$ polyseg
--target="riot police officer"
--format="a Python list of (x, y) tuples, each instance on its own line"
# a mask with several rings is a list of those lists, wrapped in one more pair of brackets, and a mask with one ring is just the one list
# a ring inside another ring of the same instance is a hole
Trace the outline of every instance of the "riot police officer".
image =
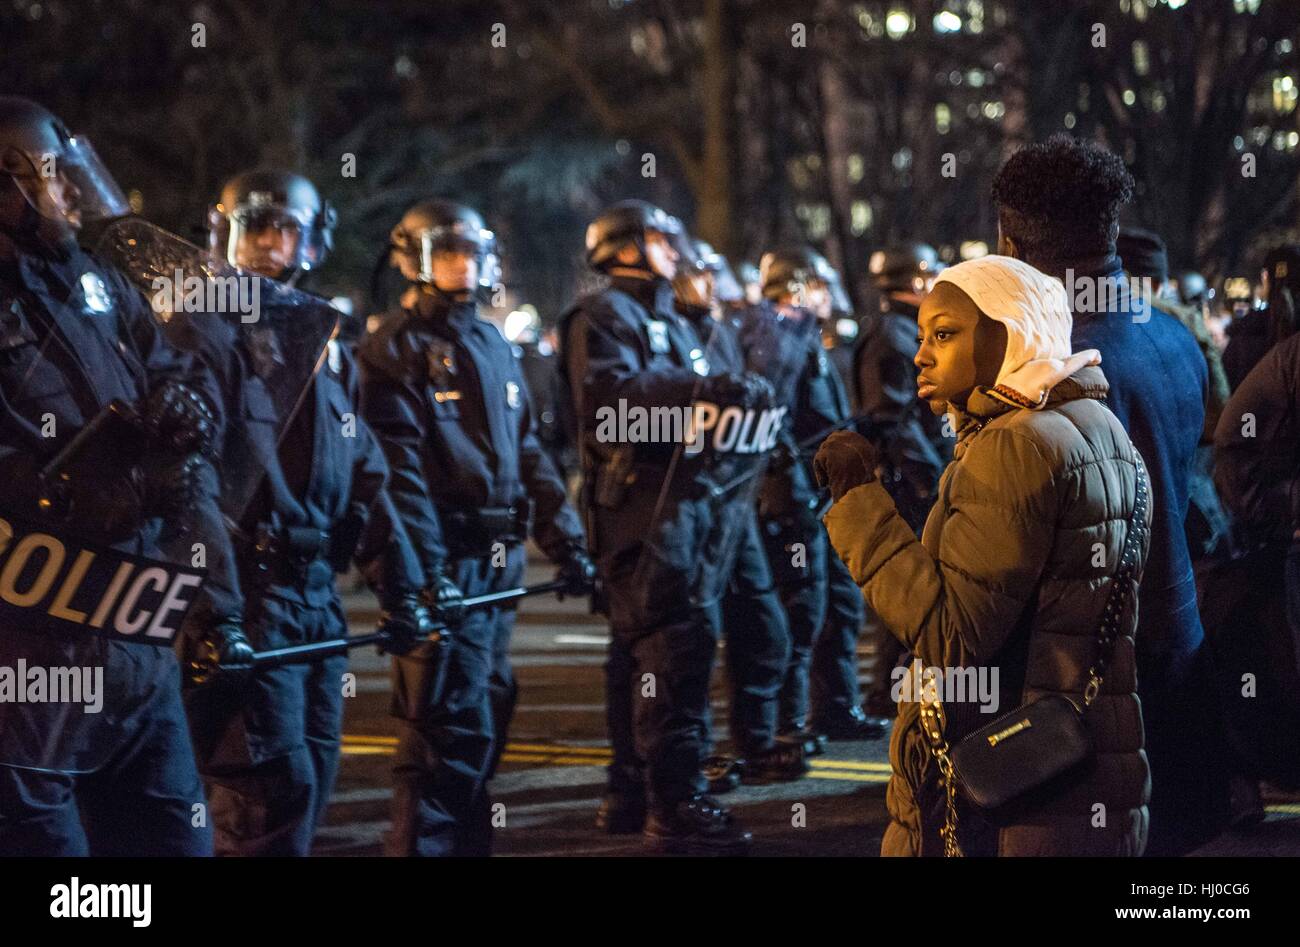
[(514, 607), (457, 610), (460, 598), (520, 586), (525, 568), (524, 540), (530, 535), (559, 567), (572, 595), (588, 592), (596, 570), (586, 554), (581, 525), (551, 461), (538, 442), (523, 375), (507, 341), (496, 327), (478, 316), (478, 295), (497, 279), (495, 240), (477, 211), (449, 200), (428, 200), (409, 209), (390, 235), (392, 262), (417, 289), (412, 306), (384, 321), (360, 346), (364, 413), (383, 444), (393, 475), (390, 487), (397, 512), (416, 548), (425, 581), (449, 623), (450, 649), (439, 652), (425, 646), (395, 661), (395, 710), (400, 731), (395, 768), (394, 826), (388, 849), (398, 855), (485, 855), (491, 852), (491, 810), (487, 787), (504, 747), (517, 693), (509, 657)]
[[(778, 740), (778, 701), (790, 655), (790, 631), (763, 545), (752, 497), (757, 483), (744, 478), (750, 473), (759, 474), (763, 457), (746, 464), (733, 462), (736, 502), (729, 504), (724, 516), (738, 518), (735, 558), (722, 601), (721, 625), (726, 642), (726, 668), (730, 692), (730, 734), (737, 756), (714, 756), (705, 761), (705, 771), (711, 793), (728, 792), (741, 783), (756, 784), (797, 779), (808, 771), (801, 744)], [(680, 256), (677, 273), (672, 280), (677, 311), (687, 318), (705, 344), (711, 365), (720, 370), (736, 373), (745, 372), (745, 357), (740, 344), (739, 327), (727, 313), (727, 307), (740, 296), (740, 289), (725, 260), (703, 240), (692, 240), (684, 233), (674, 242)]]
[(824, 500), (813, 481), (802, 444), (849, 420), (849, 402), (841, 379), (826, 356), (820, 330), (836, 311), (847, 312), (850, 308), (838, 276), (824, 257), (807, 247), (788, 247), (765, 254), (761, 265), (764, 305), (783, 311), (790, 321), (816, 321), (815, 329), (788, 356), (802, 363), (786, 430), (785, 453), (765, 479), (760, 495), (759, 513), (771, 561), (791, 627), (792, 653), (781, 695), (782, 732), (802, 741), (808, 753), (819, 753), (826, 739), (869, 739), (884, 734), (886, 721), (866, 715), (859, 706), (856, 647), (863, 620), (862, 595), (843, 564), (830, 549), (818, 512)]
[[(853, 357), (853, 375), (861, 433), (873, 440), (889, 460), (890, 474), (885, 484), (905, 520), (919, 533), (933, 501), (941, 472), (950, 458), (954, 439), (943, 435), (943, 421), (916, 397), (914, 356), (917, 349), (917, 316), (921, 301), (942, 268), (934, 248), (922, 243), (908, 243), (874, 252), (867, 265), (873, 284), (880, 294), (880, 312), (859, 339)], [(894, 703), (890, 698), (891, 672), (902, 652), (895, 638), (872, 616), (867, 616), (876, 649), (876, 671), (867, 700), (869, 711), (879, 714), (892, 714)]]
[[(224, 321), (213, 331), (183, 331), (188, 327), (169, 322), (177, 341), (202, 355), (220, 381), (230, 421), (220, 463), (226, 476), (246, 453), (266, 458), (266, 468), (250, 496), (227, 489), (222, 498), (232, 533), (237, 579), (232, 593), (242, 599), (242, 624), (212, 620), (200, 609), (200, 646), (192, 659), (206, 677), (216, 662), (236, 665), (250, 659), (252, 647), (265, 650), (347, 637), (347, 626), (334, 577), (351, 563), (363, 533), (377, 520), (385, 534), (373, 540), (368, 569), (381, 599), (383, 626), (396, 638), (389, 650), (408, 648), (434, 628), (427, 607), (420, 601), (421, 577), (413, 550), (394, 518), (384, 488), (388, 471), (380, 445), (359, 415), (360, 376), (350, 352), (330, 336), (338, 317), (325, 301), (268, 282), (290, 283), (323, 262), (331, 240), (332, 217), (307, 178), (278, 170), (242, 173), (227, 183), (209, 216), (211, 253), (261, 283), (264, 310), (256, 322)], [(187, 694), (187, 707), (201, 769), (209, 784), (218, 854), (305, 856), (328, 803), (340, 756), (346, 655), (339, 653), (314, 662), (254, 669), (249, 676), (215, 677)], [(311, 364), (299, 377), (288, 363), (301, 351)]]
[(674, 309), (672, 285), (679, 256), (670, 241), (682, 228), (676, 219), (646, 201), (628, 200), (611, 205), (589, 225), (585, 239), (588, 264), (611, 279), (607, 288), (581, 298), (561, 320), (561, 346), (578, 424), (588, 531), (596, 557), (612, 633), (606, 668), (607, 718), (614, 756), (598, 822), (611, 832), (641, 832), (651, 849), (681, 852), (743, 852), (752, 839), (706, 791), (701, 768), (709, 741), (708, 684), (718, 639), (719, 549), (721, 523), (710, 450), (686, 456), (681, 442), (635, 434), (631, 426), (615, 430), (602, 419), (634, 410), (690, 411), (697, 401), (741, 415), (770, 407), (772, 386), (756, 375), (715, 371), (694, 328)]
[[(217, 394), (208, 373), (166, 343), (144, 298), (115, 270), (78, 248), (76, 237), (83, 224), (128, 213), (124, 198), (85, 138), (71, 135), (59, 119), (30, 100), (0, 96), (0, 465), (6, 474), (3, 506), (8, 548), (15, 524), (25, 522), (64, 537), (59, 555), (81, 540), (95, 544), (93, 560), (142, 557), (159, 564), (168, 535), (192, 529), (188, 538), (206, 537), (198, 525), (220, 526), (207, 460), (220, 423)], [(86, 627), (87, 580), (58, 614), (79, 629), (47, 624), (54, 612), (23, 605), (8, 594), (0, 630), (0, 665), (85, 668), (102, 674), (100, 711), (91, 713), (65, 703), (0, 704), (0, 852), (10, 855), (210, 855), (211, 832), (199, 818), (204, 799), (184, 721), (176, 658), (169, 648), (111, 638), (102, 622)], [(52, 484), (40, 475), (53, 463), (61, 467)], [(140, 429), (141, 442), (126, 443)]]

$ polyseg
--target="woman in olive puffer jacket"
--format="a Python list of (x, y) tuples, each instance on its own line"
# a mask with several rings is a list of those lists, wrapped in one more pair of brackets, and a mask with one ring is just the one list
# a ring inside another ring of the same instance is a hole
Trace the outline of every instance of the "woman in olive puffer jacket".
[[(918, 395), (949, 414), (958, 442), (919, 542), (874, 477), (875, 449), (856, 434), (836, 433), (821, 446), (814, 466), (836, 501), (825, 518), (832, 543), (859, 584), (871, 608), (923, 667), (973, 668), (990, 687), (996, 679), (997, 713), (984, 712), (972, 699), (944, 701), (945, 736), (949, 744), (1026, 701), (1057, 693), (1080, 704), (1098, 648), (1097, 634), (1134, 513), (1140, 458), (1117, 419), (1103, 403), (1107, 388), (1096, 350), (1070, 354), (1071, 313), (1062, 283), (1011, 258), (991, 256), (945, 270), (919, 312)], [(1120, 622), (1120, 632), (1100, 693), (1085, 715), (1096, 761), (1051, 798), (996, 826), (959, 797), (959, 839), (966, 855), (1140, 855), (1145, 845), (1149, 786), (1133, 654), (1136, 607)], [(886, 798), (891, 817), (881, 848), (884, 855), (941, 855), (945, 806), (936, 763), (919, 725), (917, 695), (902, 688), (890, 750), (893, 773)]]

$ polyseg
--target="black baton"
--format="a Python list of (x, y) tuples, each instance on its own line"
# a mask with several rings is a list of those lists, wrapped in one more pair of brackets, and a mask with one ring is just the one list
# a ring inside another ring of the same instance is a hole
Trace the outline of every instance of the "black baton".
[[(308, 662), (346, 652), (353, 648), (373, 644), (381, 645), (387, 642), (390, 636), (381, 630), (367, 634), (288, 647), (255, 653), (251, 663), (252, 668), (271, 667)], [(563, 591), (569, 584), (561, 579), (532, 586), (520, 587), (464, 598), (462, 602), (464, 608), (469, 609), (520, 599), (532, 595)], [(222, 666), (229, 669), (248, 668), (247, 664)]]

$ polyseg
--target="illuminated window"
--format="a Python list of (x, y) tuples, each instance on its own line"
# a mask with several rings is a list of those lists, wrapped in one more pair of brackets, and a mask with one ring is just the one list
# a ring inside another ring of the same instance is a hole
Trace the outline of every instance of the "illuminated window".
[(934, 16), (933, 21), (933, 28), (936, 34), (945, 34), (959, 32), (962, 27), (962, 20), (958, 15), (948, 10), (944, 10)]
[(850, 224), (853, 235), (860, 236), (872, 227), (873, 215), (870, 204), (864, 200), (856, 200), (851, 203), (850, 214)]
[(861, 181), (864, 175), (865, 165), (862, 155), (856, 153), (849, 156), (847, 162), (847, 176), (850, 183), (857, 183)]
[(1146, 44), (1140, 40), (1135, 40), (1132, 45), (1132, 53), (1135, 72), (1140, 76), (1144, 76), (1148, 74), (1149, 70), (1149, 56)]
[(885, 19), (885, 30), (891, 39), (899, 39), (906, 35), (913, 27), (913, 21), (911, 15), (906, 10), (894, 9), (889, 12)]

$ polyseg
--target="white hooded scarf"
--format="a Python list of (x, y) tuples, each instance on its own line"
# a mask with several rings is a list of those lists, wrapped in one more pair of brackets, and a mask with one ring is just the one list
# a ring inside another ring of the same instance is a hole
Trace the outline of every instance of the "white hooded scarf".
[(1006, 354), (995, 383), (1014, 390), (1036, 408), (1041, 408), (1054, 386), (1084, 366), (1100, 364), (1099, 350), (1089, 349), (1073, 354), (1071, 348), (1072, 315), (1067, 294), (1061, 281), (1045, 274), (1028, 264), (1008, 256), (988, 255), (944, 269), (935, 282), (951, 282), (969, 296), (983, 314), (1003, 324), (1007, 333)]

